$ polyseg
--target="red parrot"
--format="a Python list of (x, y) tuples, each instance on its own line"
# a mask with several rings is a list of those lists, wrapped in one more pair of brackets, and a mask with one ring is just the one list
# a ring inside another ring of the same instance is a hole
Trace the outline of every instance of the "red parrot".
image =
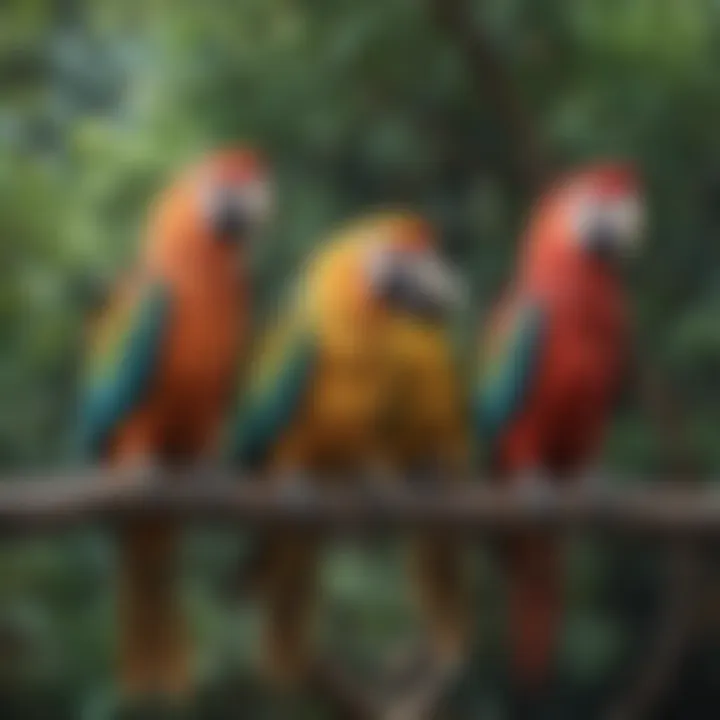
[[(481, 353), (484, 357), (474, 399), (476, 429), (483, 442), (489, 445), (495, 476), (519, 487), (571, 479), (595, 461), (624, 378), (629, 338), (628, 308), (621, 275), (622, 260), (635, 252), (642, 237), (644, 209), (640, 182), (631, 166), (608, 163), (581, 169), (550, 189), (540, 200), (530, 220), (514, 280), (492, 317), (487, 332), (483, 333)], [(511, 543), (508, 568), (511, 655), (516, 676), (525, 689), (539, 689), (549, 682), (562, 611), (561, 551), (554, 539), (528, 535)]]
[[(134, 270), (111, 295), (90, 330), (89, 359), (81, 409), (82, 443), (87, 456), (111, 467), (199, 462), (218, 452), (222, 425), (233, 391), (239, 360), (246, 349), (249, 324), (249, 258), (252, 242), (270, 215), (271, 187), (264, 161), (251, 149), (239, 148), (213, 153), (181, 174), (158, 198), (151, 210), (145, 241)], [(192, 689), (184, 623), (179, 606), (176, 568), (179, 530), (172, 522), (136, 521), (123, 530), (119, 542), (120, 690), (131, 698), (153, 695), (179, 697)]]

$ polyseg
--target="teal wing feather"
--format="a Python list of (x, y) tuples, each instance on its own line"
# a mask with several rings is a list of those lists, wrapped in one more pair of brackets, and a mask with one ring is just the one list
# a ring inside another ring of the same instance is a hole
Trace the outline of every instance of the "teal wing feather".
[(117, 429), (142, 403), (147, 396), (159, 366), (170, 320), (171, 295), (168, 287), (157, 282), (143, 284), (126, 294), (122, 293), (116, 302), (111, 304), (95, 329), (87, 365), (81, 409), (81, 443), (84, 456), (99, 460), (106, 452), (108, 444)]
[(233, 461), (247, 468), (255, 468), (265, 462), (272, 447), (293, 422), (302, 408), (314, 377), (320, 352), (317, 332), (306, 316), (301, 318), (301, 313), (294, 313), (286, 321), (275, 327), (268, 336), (254, 366), (238, 418), (233, 427), (231, 440)]
[(482, 364), (474, 395), (474, 412), (476, 429), (481, 436), (492, 441), (501, 434), (524, 407), (538, 373), (546, 334), (547, 316), (540, 305), (528, 303), (517, 307), (494, 339), (488, 356)]

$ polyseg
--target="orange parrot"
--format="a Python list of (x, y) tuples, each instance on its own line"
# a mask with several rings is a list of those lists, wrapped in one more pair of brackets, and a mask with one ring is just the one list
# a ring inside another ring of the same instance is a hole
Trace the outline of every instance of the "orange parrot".
[[(627, 303), (621, 275), (622, 261), (635, 252), (642, 237), (644, 208), (639, 180), (631, 167), (608, 163), (579, 170), (551, 189), (540, 199), (529, 225), (515, 278), (496, 310), (483, 338), (481, 353), (484, 359), (474, 399), (478, 441), (489, 445), (495, 475), (531, 492), (542, 492), (543, 483), (570, 480), (596, 460), (624, 378), (628, 353), (629, 327)], [(562, 613), (561, 551), (554, 539), (533, 536), (512, 542), (508, 569), (511, 654), (516, 677), (529, 695), (548, 687)]]
[[(254, 240), (270, 215), (271, 187), (264, 161), (251, 149), (239, 148), (213, 153), (188, 169), (160, 195), (151, 210), (146, 236), (134, 271), (115, 291), (90, 329), (89, 359), (81, 408), (82, 445), (88, 457), (112, 467), (184, 464), (202, 461), (218, 452), (222, 425), (231, 399), (239, 361), (246, 349), (250, 314), (249, 255)], [(177, 583), (179, 529), (173, 523), (147, 520), (130, 523), (122, 532), (119, 541), (119, 669), (121, 692), (131, 700), (152, 696), (181, 698), (193, 689)]]
[[(384, 441), (379, 435), (391, 396), (394, 373), (390, 334), (396, 329), (392, 319), (400, 314), (435, 317), (445, 303), (445, 284), (438, 282), (444, 267), (432, 248), (430, 227), (420, 218), (407, 214), (376, 215), (348, 225), (315, 253), (304, 268), (296, 294), (261, 347), (248, 384), (247, 402), (234, 435), (234, 457), (243, 467), (260, 471), (262, 481), (275, 482), (295, 493), (307, 482), (328, 488), (332, 482), (357, 482), (358, 476), (383, 462)], [(288, 531), (260, 538), (250, 562), (251, 581), (260, 595), (266, 612), (265, 660), (269, 678), (288, 688), (307, 678), (313, 667), (310, 641), (317, 596), (319, 545), (314, 538), (299, 531)]]

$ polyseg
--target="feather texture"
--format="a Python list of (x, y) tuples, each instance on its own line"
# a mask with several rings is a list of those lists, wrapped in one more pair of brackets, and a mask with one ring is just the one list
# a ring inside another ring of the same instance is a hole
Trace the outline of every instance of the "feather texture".
[(479, 431), (492, 440), (498, 437), (525, 406), (539, 370), (546, 329), (546, 315), (538, 304), (525, 303), (514, 308), (490, 340), (486, 358), (482, 364), (475, 394), (475, 420)]
[(171, 296), (168, 287), (157, 282), (135, 286), (119, 296), (117, 302), (111, 305), (96, 327), (86, 370), (84, 393), (81, 409), (81, 442), (84, 453), (95, 460), (102, 457), (114, 432), (146, 399), (159, 366), (170, 318)]
[(309, 319), (308, 312), (298, 311), (291, 313), (269, 333), (250, 378), (246, 400), (234, 430), (233, 445), (234, 459), (245, 467), (254, 468), (265, 461), (270, 450), (284, 432), (292, 423), (300, 411), (309, 390), (320, 352), (317, 330)]

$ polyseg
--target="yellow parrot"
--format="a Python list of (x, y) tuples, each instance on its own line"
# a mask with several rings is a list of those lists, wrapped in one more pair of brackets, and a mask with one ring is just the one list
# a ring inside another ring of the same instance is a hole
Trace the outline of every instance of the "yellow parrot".
[[(380, 456), (379, 433), (390, 393), (394, 365), (389, 360), (393, 316), (400, 311), (412, 316), (426, 313), (443, 302), (432, 269), (443, 268), (432, 247), (432, 231), (425, 221), (411, 214), (382, 214), (356, 221), (329, 239), (306, 263), (291, 302), (268, 333), (250, 373), (245, 408), (233, 437), (233, 457), (244, 469), (259, 470), (261, 479), (295, 489), (307, 482), (326, 487), (332, 482), (350, 482), (371, 468)], [(260, 594), (266, 612), (265, 667), (271, 680), (286, 687), (298, 685), (312, 670), (311, 638), (317, 589), (319, 543), (307, 533), (287, 531), (261, 539), (251, 565), (254, 570), (252, 582)]]

